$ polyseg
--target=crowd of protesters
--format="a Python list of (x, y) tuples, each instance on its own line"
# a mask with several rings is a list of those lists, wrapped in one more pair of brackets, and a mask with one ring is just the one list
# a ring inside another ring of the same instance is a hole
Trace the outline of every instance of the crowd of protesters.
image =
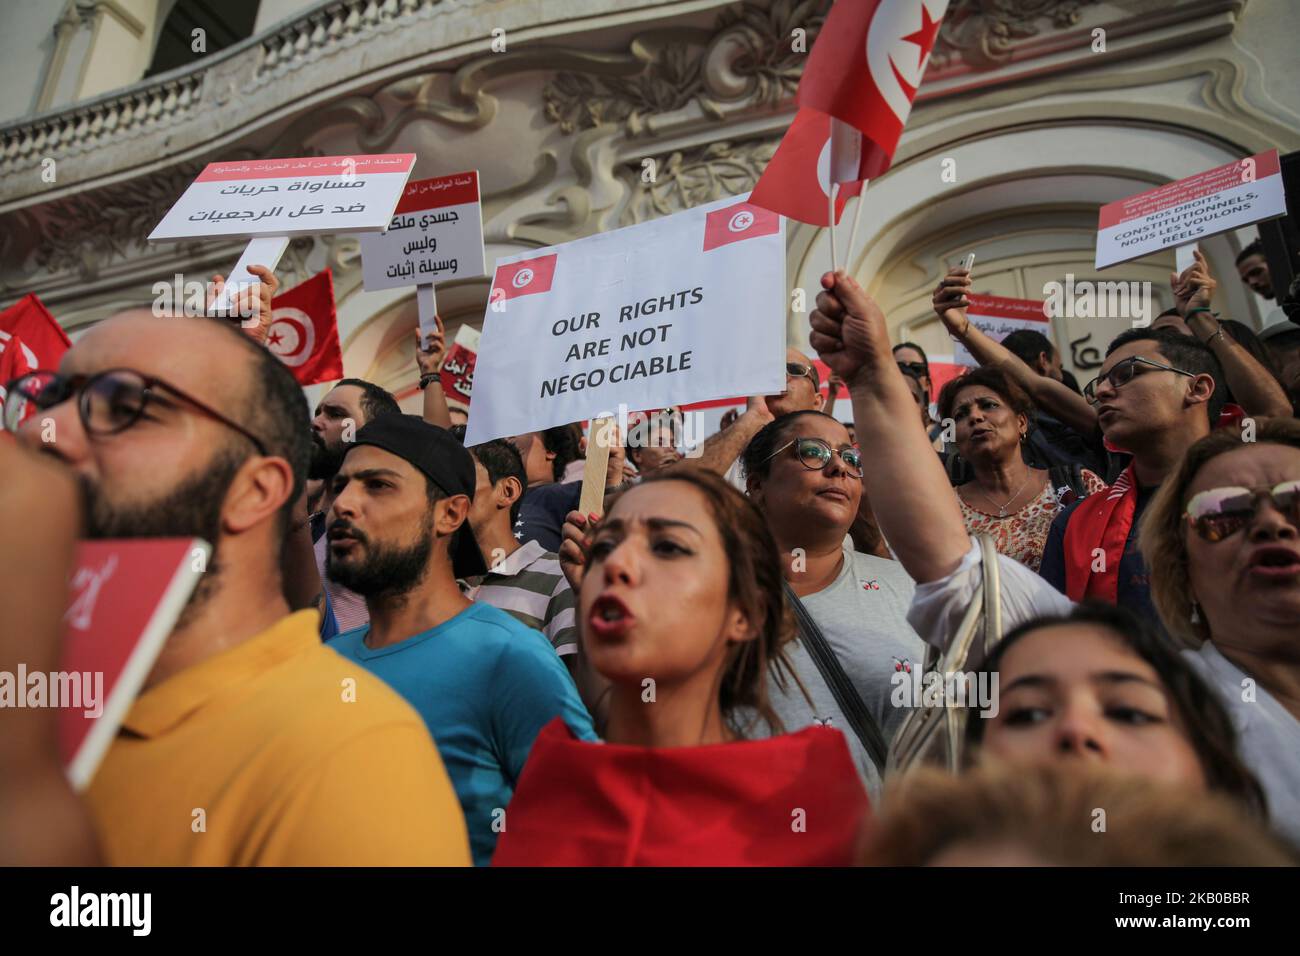
[[(809, 320), (809, 344), (834, 377), (829, 405), (811, 356), (789, 348), (782, 394), (752, 397), (697, 449), (683, 455), (679, 409), (649, 413), (612, 442), (600, 510), (580, 514), (587, 437), (576, 424), (465, 447), (463, 413), (441, 393), (442, 332), (416, 340), (424, 414), (405, 415), (385, 388), (356, 378), (337, 382), (312, 411), (291, 375), (253, 335), (228, 322), (125, 312), (92, 327), (53, 369), (8, 383), (4, 414), (19, 440), (0, 442), (0, 524), (29, 528), (27, 548), (0, 550), (0, 582), (9, 625), (0, 636), (0, 670), (57, 668), (64, 588), (76, 538), (195, 537), (211, 543), (213, 557), (87, 790), (78, 796), (64, 782), (52, 712), (8, 711), (0, 738), (0, 855), (4, 862), (136, 865), (960, 865), (987, 864), (1288, 865), (1300, 844), (1300, 367), (1300, 326), (1281, 319), (1260, 335), (1211, 311), (1216, 282), (1202, 256), (1171, 280), (1175, 308), (1111, 341), (1096, 377), (1079, 388), (1048, 338), (1026, 331), (995, 342), (968, 319), (971, 274), (950, 269), (934, 288), (934, 312), (979, 365), (935, 391), (923, 349), (890, 341), (883, 312), (849, 275), (827, 272)], [(994, 698), (959, 702), (902, 694), (955, 665)], [(1259, 295), (1274, 296), (1262, 254), (1252, 245), (1237, 260), (1241, 278)], [(962, 712), (936, 746), (916, 748), (929, 706)], [(278, 283), (267, 272), (251, 305), (266, 310)], [(852, 421), (832, 417), (836, 391), (850, 399)]]

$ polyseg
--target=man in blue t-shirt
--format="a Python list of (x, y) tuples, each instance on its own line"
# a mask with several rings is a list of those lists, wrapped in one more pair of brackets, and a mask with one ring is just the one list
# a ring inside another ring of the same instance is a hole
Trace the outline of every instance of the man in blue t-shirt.
[(429, 728), (464, 810), (475, 864), (489, 864), (498, 834), (507, 826), (505, 811), (536, 735), (558, 715), (580, 739), (596, 740), (589, 717), (565, 668), (544, 636), (497, 609), (465, 600), (455, 579), (486, 573), (485, 563), (466, 522), (477, 479), (471, 455), (450, 433), (411, 415), (381, 417), (360, 429), (333, 483), (334, 499), (328, 522), (327, 575), (365, 597), (371, 624), (335, 637), (328, 645), (385, 680), (418, 710)]

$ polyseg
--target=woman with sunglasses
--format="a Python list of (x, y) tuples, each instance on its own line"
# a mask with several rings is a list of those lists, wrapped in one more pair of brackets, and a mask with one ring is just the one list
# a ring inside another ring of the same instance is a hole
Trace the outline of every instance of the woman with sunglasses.
[[(1300, 835), (1300, 578), (1300, 422), (1279, 419), (1255, 421), (1252, 442), (1239, 430), (1222, 430), (1198, 440), (1173, 467), (1143, 516), (1140, 537), (1151, 575), (1151, 591), (1163, 625), (1175, 636), (1200, 646), (1184, 652), (1219, 694), (1237, 726), (1241, 758), (1263, 785), (1273, 826), (1294, 841)], [(892, 427), (911, 401), (901, 375), (889, 359), (886, 323), (877, 305), (849, 278), (838, 273), (822, 277), (825, 288), (811, 317), (813, 345), (850, 386), (859, 434), (874, 453), (866, 463), (864, 480), (892, 548), (918, 584), (909, 619), (926, 640), (942, 649), (956, 632), (984, 577), (980, 550), (969, 538), (956, 500), (921, 431)], [(1004, 630), (1038, 617), (1071, 613), (1072, 602), (1017, 562), (999, 558), (1000, 588)]]
[(784, 415), (760, 430), (741, 457), (750, 497), (762, 512), (782, 554), (782, 570), (793, 604), (807, 613), (789, 656), (808, 696), (771, 688), (775, 709), (788, 728), (819, 724), (844, 729), (861, 775), (873, 796), (879, 792), (885, 749), (908, 711), (890, 702), (895, 682), (923, 663), (925, 646), (904, 619), (915, 585), (897, 562), (855, 551), (849, 533), (862, 499), (862, 453), (850, 443), (846, 427), (827, 414), (808, 411)]
[(784, 726), (768, 695), (773, 684), (795, 689), (785, 655), (793, 625), (781, 590), (781, 568), (775, 543), (756, 508), (718, 475), (693, 468), (657, 471), (617, 496), (588, 536), (571, 524), (560, 556), (579, 579), (578, 627), (585, 657), (609, 684), (607, 717), (599, 726), (604, 743), (579, 742), (558, 719), (538, 735), (504, 818), (494, 865), (848, 865), (868, 805), (842, 734), (836, 729)]
[(1025, 392), (1000, 369), (982, 366), (945, 384), (938, 398), (940, 417), (954, 421), (957, 452), (971, 467), (973, 479), (956, 488), (968, 532), (992, 536), (998, 551), (1038, 571), (1053, 520), (1068, 502), (1106, 487), (1103, 479), (1087, 469), (1077, 469), (1077, 475), (1065, 468), (1053, 475), (1047, 470), (1028, 466), (1021, 451), (1027, 438), (1033, 406)]

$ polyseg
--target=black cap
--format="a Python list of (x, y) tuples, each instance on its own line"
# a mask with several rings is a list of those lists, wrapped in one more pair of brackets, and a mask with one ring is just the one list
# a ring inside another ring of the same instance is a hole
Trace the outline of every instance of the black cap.
[[(468, 450), (448, 431), (409, 414), (386, 414), (373, 419), (357, 431), (352, 446), (369, 445), (383, 449), (403, 459), (425, 475), (447, 495), (467, 495), (472, 501), (477, 483), (475, 464)], [(488, 569), (467, 520), (458, 531), (452, 554), (453, 572), (459, 578), (486, 574)]]

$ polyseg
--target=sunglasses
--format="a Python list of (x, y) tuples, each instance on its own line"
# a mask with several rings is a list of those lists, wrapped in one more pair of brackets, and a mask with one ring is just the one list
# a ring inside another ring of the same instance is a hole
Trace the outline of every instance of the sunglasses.
[(264, 443), (247, 429), (208, 405), (169, 383), (129, 369), (110, 369), (90, 375), (63, 376), (51, 371), (41, 370), (29, 373), (9, 383), (3, 409), (4, 426), (12, 431), (31, 414), (49, 409), (75, 396), (80, 420), (87, 433), (104, 436), (122, 432), (138, 422), (151, 403), (169, 404), (161, 393), (170, 393), (249, 439), (263, 457), (268, 454)]
[(1196, 377), (1191, 373), (1141, 357), (1133, 357), (1120, 361), (1106, 373), (1091, 380), (1083, 389), (1083, 395), (1090, 404), (1097, 405), (1096, 388), (1103, 378), (1108, 381), (1112, 388), (1117, 389), (1129, 383), (1138, 373), (1138, 367), (1142, 366), (1153, 369), (1173, 372), (1181, 376)]
[(928, 376), (929, 373), (927, 364), (923, 362), (908, 362), (898, 361), (897, 364), (904, 373), (917, 378), (923, 378)]
[(816, 386), (817, 382), (813, 375), (814, 370), (812, 366), (793, 362), (787, 362), (785, 367), (788, 376), (795, 378), (808, 377)]
[(809, 470), (823, 470), (830, 464), (834, 456), (838, 454), (842, 460), (845, 471), (853, 478), (862, 478), (861, 453), (857, 448), (834, 449), (825, 441), (815, 438), (796, 438), (777, 449), (763, 461), (768, 461), (780, 454), (793, 445), (796, 450), (796, 456), (801, 464)]
[(1191, 498), (1183, 516), (1201, 538), (1208, 542), (1217, 543), (1231, 536), (1253, 521), (1259, 510), (1261, 503), (1265, 498), (1296, 527), (1300, 529), (1300, 480), (1290, 480), (1278, 484), (1272, 488), (1252, 489), (1234, 486), (1211, 489), (1199, 493)]

